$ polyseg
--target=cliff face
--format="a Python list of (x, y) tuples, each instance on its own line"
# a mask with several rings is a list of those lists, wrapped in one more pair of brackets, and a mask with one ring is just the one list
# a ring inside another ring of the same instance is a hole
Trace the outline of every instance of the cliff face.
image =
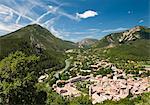
[(140, 26), (137, 26), (127, 31), (123, 32), (123, 33), (120, 39), (119, 38), (119, 42), (123, 42), (132, 41), (140, 38), (140, 34), (136, 32), (142, 31), (141, 30), (144, 28)]

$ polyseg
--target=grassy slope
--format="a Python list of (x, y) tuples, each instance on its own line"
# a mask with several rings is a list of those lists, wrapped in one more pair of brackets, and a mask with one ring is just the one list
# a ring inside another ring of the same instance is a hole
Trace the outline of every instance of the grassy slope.
[[(122, 36), (123, 32), (118, 33), (114, 33), (106, 36), (99, 41), (99, 42), (94, 45), (93, 44), (93, 48), (101, 48), (99, 49), (107, 47), (110, 43), (116, 46), (112, 48), (106, 48), (107, 50), (106, 56), (110, 57), (112, 60), (117, 58), (121, 59), (125, 59), (140, 60), (150, 60), (150, 39), (149, 41), (150, 37), (150, 28), (144, 28), (144, 26), (141, 30), (141, 31), (135, 33), (135, 34), (139, 34), (140, 35), (140, 39), (138, 39), (135, 41), (126, 42), (122, 44), (119, 44), (119, 38)], [(114, 41), (112, 42), (111, 42), (107, 39), (110, 38)]]
[(141, 40), (137, 40), (129, 44), (122, 44), (124, 45), (117, 46), (113, 48), (108, 49), (107, 55), (112, 58), (128, 59), (137, 60), (150, 60), (150, 41), (148, 40), (144, 40), (145, 39)]

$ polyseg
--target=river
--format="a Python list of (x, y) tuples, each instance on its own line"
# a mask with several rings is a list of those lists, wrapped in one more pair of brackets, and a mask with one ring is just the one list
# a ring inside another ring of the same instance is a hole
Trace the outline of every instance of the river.
[(55, 75), (56, 78), (59, 78), (59, 74), (61, 74), (69, 68), (71, 63), (71, 59), (73, 59), (73, 57), (71, 57), (65, 60), (65, 62), (66, 65), (65, 66), (63, 69), (56, 72)]

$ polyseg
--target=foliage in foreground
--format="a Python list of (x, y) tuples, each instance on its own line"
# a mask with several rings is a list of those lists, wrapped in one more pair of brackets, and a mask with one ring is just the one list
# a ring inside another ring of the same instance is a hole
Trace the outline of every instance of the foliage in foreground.
[[(7, 57), (0, 61), (0, 80), (1, 78), (0, 85), (0, 90), (1, 88), (0, 97), (1, 95), (0, 99), (4, 105), (9, 104), (15, 105), (20, 104), (24, 105), (28, 104), (33, 105), (39, 103), (40, 103), (38, 99), (39, 99), (40, 95), (44, 93), (45, 92), (36, 92), (36, 88), (34, 86), (37, 81), (39, 74), (39, 70), (37, 69), (35, 69), (38, 61), (39, 59), (40, 58), (34, 55), (30, 56), (27, 56), (23, 53), (18, 51), (13, 54), (11, 54)], [(42, 95), (43, 98), (46, 99), (45, 95)]]

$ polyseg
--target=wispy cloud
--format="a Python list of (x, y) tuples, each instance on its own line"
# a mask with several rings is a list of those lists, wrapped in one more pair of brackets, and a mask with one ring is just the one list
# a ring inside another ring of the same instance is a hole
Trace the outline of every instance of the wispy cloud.
[(50, 28), (50, 32), (57, 37), (63, 39), (64, 38), (60, 32), (56, 30), (52, 25)]
[(75, 42), (78, 42), (86, 38), (94, 38), (94, 36), (92, 35), (88, 35), (86, 36), (79, 36), (75, 38), (69, 38), (68, 40)]
[[(82, 14), (78, 14), (80, 17), (80, 18), (76, 16), (76, 14), (70, 14), (63, 10), (62, 8), (65, 4), (58, 2), (55, 0), (49, 0), (50, 4), (48, 2), (48, 4), (43, 3), (41, 0), (26, 0), (26, 3), (23, 5), (18, 4), (15, 0), (9, 0), (5, 3), (0, 5), (0, 17), (1, 19), (1, 14), (5, 16), (5, 20), (12, 20), (15, 22), (13, 23), (5, 23), (4, 21), (0, 22), (0, 33), (8, 33), (16, 30), (24, 26), (22, 25), (21, 20), (21, 19), (25, 19), (30, 21), (31, 22), (26, 24), (35, 24), (33, 23), (39, 24), (44, 27), (45, 27), (50, 30), (52, 34), (59, 38), (64, 39), (64, 38), (67, 39), (71, 40), (70, 37), (71, 35), (76, 36), (75, 40), (73, 41), (79, 41), (80, 39), (89, 38), (93, 37), (93, 36), (99, 32), (100, 32), (100, 29), (88, 29), (85, 31), (77, 31), (75, 32), (67, 31), (63, 29), (57, 29), (55, 26), (55, 25), (60, 18), (62, 16), (75, 21), (79, 21), (80, 19), (81, 18), (85, 18), (92, 17), (97, 15), (99, 14), (93, 11), (86, 11)], [(32, 8), (37, 7), (45, 10), (44, 13), (40, 15), (34, 12)], [(51, 15), (51, 17), (45, 19), (46, 16), (47, 18), (47, 15)], [(52, 5), (51, 3), (55, 4), (56, 5)], [(8, 2), (9, 1), (11, 2)], [(6, 4), (8, 5), (5, 5)]]
[(16, 24), (7, 25), (0, 22), (0, 29), (1, 31), (10, 32), (14, 31), (24, 26), (20, 25), (14, 25)]
[(143, 23), (145, 21), (142, 19), (138, 21), (140, 22), (138, 23)]
[(108, 29), (101, 31), (104, 33), (115, 32), (124, 31), (122, 30), (127, 30), (129, 28), (125, 28), (121, 27), (120, 28), (112, 29)]
[(48, 20), (41, 24), (41, 25), (46, 27), (47, 28), (48, 28), (54, 25), (56, 21), (61, 17), (59, 16), (52, 18)]
[(4, 20), (6, 22), (13, 18), (13, 12), (9, 9), (5, 8), (4, 6), (0, 6), (0, 17), (4, 17), (5, 18), (1, 20)]
[(48, 11), (42, 15), (34, 21), (32, 22), (34, 23), (38, 23), (38, 25), (41, 20), (43, 18), (47, 15), (51, 13), (51, 11)]
[(62, 11), (59, 11), (58, 13), (63, 16), (68, 17), (68, 18), (76, 21), (80, 21), (79, 20), (76, 16), (74, 16)]
[(10, 10), (6, 8), (2, 5), (0, 7), (0, 14), (3, 14), (8, 15), (10, 12)]
[[(49, 30), (56, 34), (53, 35), (58, 34), (55, 36), (60, 36), (56, 29), (55, 30), (54, 25), (59, 18), (59, 17), (63, 16), (68, 18), (72, 20), (78, 21), (79, 20), (75, 16), (64, 11), (61, 7), (67, 5), (64, 3), (62, 3), (56, 0), (50, 0), (46, 3), (40, 0), (29, 0), (21, 1), (22, 4), (19, 3), (14, 0), (7, 0), (3, 1), (0, 1), (0, 19), (2, 20), (0, 24), (0, 31), (2, 32), (6, 31), (7, 34), (7, 32), (16, 31), (14, 30), (18, 29), (18, 25), (20, 28), (20, 26), (22, 27), (21, 19), (25, 19), (31, 22), (26, 24), (31, 24), (36, 23), (48, 28)], [(45, 10), (45, 13), (44, 13), (40, 15), (33, 10), (34, 7), (38, 7), (40, 10), (40, 8)], [(48, 18), (45, 19), (47, 20), (43, 20), (48, 14), (52, 14), (52, 17)], [(10, 20), (14, 22), (15, 23), (7, 23), (8, 20)], [(10, 24), (10, 26), (6, 26), (9, 24)]]
[(0, 7), (5, 8), (7, 10), (12, 12), (17, 15), (25, 18), (31, 21), (33, 21), (35, 20), (23, 13), (21, 13), (10, 7), (4, 5), (0, 5)]
[(87, 29), (90, 31), (100, 32), (102, 30), (97, 28), (96, 28)]
[(95, 30), (87, 30), (89, 31), (84, 31), (74, 32), (70, 32), (71, 34), (76, 35), (80, 35), (81, 36), (82, 35), (86, 36), (87, 35), (91, 35), (96, 34), (101, 31)]
[(100, 34), (101, 30), (99, 29), (86, 29), (86, 31), (68, 31), (64, 29), (57, 29), (57, 31), (54, 27), (50, 27), (51, 29), (50, 30), (54, 33), (52, 34), (57, 34), (57, 37), (69, 40), (75, 42), (77, 42), (81, 40), (81, 39), (90, 38), (94, 38), (98, 35)]

